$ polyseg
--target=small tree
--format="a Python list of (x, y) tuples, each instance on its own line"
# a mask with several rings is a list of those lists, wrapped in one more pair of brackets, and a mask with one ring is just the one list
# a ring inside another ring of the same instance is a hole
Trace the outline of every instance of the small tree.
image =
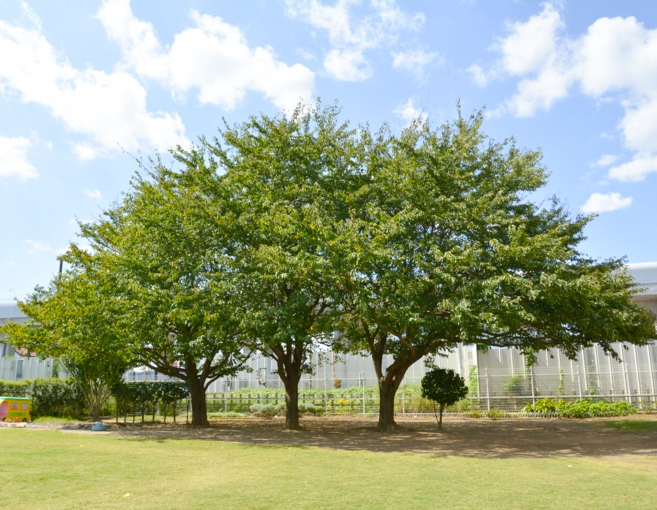
[(468, 390), (464, 379), (454, 371), (450, 369), (436, 368), (426, 374), (423, 378), (421, 383), (422, 389), (422, 396), (439, 404), (439, 428), (442, 429), (442, 417), (445, 406), (454, 404), (467, 396)]
[(62, 365), (71, 378), (78, 384), (88, 403), (94, 421), (100, 421), (100, 412), (107, 402), (111, 394), (111, 387), (120, 381), (126, 369), (125, 363), (109, 358), (94, 354), (74, 357), (68, 356), (61, 359)]
[(122, 331), (117, 328), (110, 304), (102, 295), (98, 286), (88, 279), (86, 274), (73, 271), (68, 271), (52, 280), (48, 288), (36, 287), (26, 300), (17, 302), (20, 309), (30, 320), (22, 324), (10, 322), (0, 328), (1, 332), (7, 335), (12, 344), (43, 355), (59, 358), (66, 371), (79, 387), (88, 402), (92, 417), (97, 422), (100, 418), (100, 411), (110, 396), (110, 389), (128, 368), (134, 365), (134, 360), (128, 350), (123, 347)]

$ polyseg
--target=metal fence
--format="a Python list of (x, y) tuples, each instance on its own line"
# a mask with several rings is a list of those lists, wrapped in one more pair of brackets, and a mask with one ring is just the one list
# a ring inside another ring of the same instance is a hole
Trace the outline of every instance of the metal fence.
[[(528, 367), (525, 374), (515, 374), (485, 369), (481, 372), (474, 366), (466, 380), (469, 392), (466, 398), (451, 408), (451, 412), (471, 412), (497, 410), (505, 412), (517, 412), (527, 405), (546, 398), (570, 401), (585, 399), (610, 402), (625, 401), (640, 409), (655, 409), (657, 400), (653, 385), (657, 379), (657, 371), (639, 370), (632, 374), (633, 382), (627, 370), (598, 371), (575, 368), (572, 373), (545, 367)], [(369, 414), (378, 412), (379, 394), (375, 378), (368, 378), (364, 373), (353, 379), (320, 379), (308, 378), (300, 382), (299, 403), (311, 404), (324, 414)], [(246, 412), (252, 404), (284, 404), (284, 392), (279, 379), (268, 378), (257, 381), (258, 386), (239, 389), (239, 381), (224, 380), (225, 391), (208, 393), (208, 409), (212, 412)], [(433, 404), (421, 397), (420, 378), (407, 377), (396, 394), (395, 411), (402, 414), (433, 413)]]

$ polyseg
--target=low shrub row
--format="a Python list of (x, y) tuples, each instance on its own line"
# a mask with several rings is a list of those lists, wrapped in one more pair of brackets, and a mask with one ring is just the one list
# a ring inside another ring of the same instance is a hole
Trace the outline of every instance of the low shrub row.
[[(277, 416), (284, 415), (286, 411), (286, 404), (254, 404), (250, 406), (250, 411), (254, 416), (271, 418)], [(322, 413), (321, 409), (318, 409), (315, 405), (307, 403), (300, 403), (298, 407), (301, 414), (320, 414)]]
[(0, 381), (0, 395), (32, 397), (32, 408), (31, 415), (36, 416), (85, 416), (88, 412), (88, 405), (79, 385), (70, 379), (63, 379), (52, 378), (48, 379), (37, 379), (17, 382), (13, 381)]
[(534, 405), (527, 404), (522, 412), (541, 413), (555, 413), (563, 417), (570, 418), (587, 418), (597, 416), (624, 416), (636, 413), (636, 409), (629, 403), (625, 401), (613, 402), (607, 402), (601, 401), (593, 402), (587, 399), (569, 402), (561, 400), (554, 400), (548, 398), (537, 401)]
[(164, 416), (171, 415), (175, 418), (179, 410), (184, 409), (180, 401), (188, 397), (188, 390), (183, 381), (157, 381), (125, 382), (121, 381), (113, 386), (111, 391), (116, 403), (116, 412), (117, 420), (120, 415), (126, 417), (130, 414), (134, 416), (139, 415), (143, 424), (146, 415), (152, 415), (153, 420), (158, 413)]

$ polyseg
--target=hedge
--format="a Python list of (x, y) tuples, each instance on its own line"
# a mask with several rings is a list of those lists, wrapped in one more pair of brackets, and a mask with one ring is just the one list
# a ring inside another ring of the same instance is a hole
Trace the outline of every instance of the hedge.
[(172, 415), (175, 423), (177, 412), (181, 408), (180, 401), (186, 398), (189, 392), (183, 381), (173, 381), (133, 382), (127, 383), (122, 381), (112, 387), (111, 391), (116, 401), (116, 419), (123, 415), (125, 422), (128, 415), (132, 415), (134, 423), (136, 415), (140, 416), (141, 422), (144, 423), (146, 415), (152, 416), (152, 421), (156, 420), (155, 415), (159, 413), (163, 415), (165, 423), (167, 415)]
[(88, 413), (88, 405), (84, 396), (77, 383), (70, 379), (61, 379), (51, 378), (49, 379), (37, 379), (17, 382), (13, 381), (0, 381), (0, 395), (7, 396), (24, 396), (32, 398), (32, 416), (82, 416)]
[(613, 402), (607, 402), (601, 401), (593, 402), (586, 399), (579, 401), (568, 402), (561, 400), (554, 401), (548, 398), (537, 401), (534, 405), (527, 404), (522, 412), (543, 413), (556, 413), (565, 418), (587, 418), (597, 416), (621, 416), (630, 415), (636, 413), (636, 409), (629, 403), (625, 401)]

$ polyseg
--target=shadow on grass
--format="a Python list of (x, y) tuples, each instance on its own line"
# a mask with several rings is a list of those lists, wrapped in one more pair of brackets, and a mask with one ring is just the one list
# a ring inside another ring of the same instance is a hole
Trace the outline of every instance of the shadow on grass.
[[(283, 431), (283, 422), (279, 419), (234, 419), (217, 422), (207, 428), (194, 428), (184, 425), (168, 425), (129, 427), (110, 430), (104, 434), (138, 441), (201, 440), (239, 443), (249, 446), (263, 446), (281, 448), (301, 448), (316, 447), (347, 451), (365, 450), (375, 452), (417, 453), (438, 456), (450, 455), (470, 457), (505, 458), (535, 458), (555, 456), (586, 456), (657, 455), (657, 416), (631, 420), (607, 419), (573, 420), (473, 420), (448, 420), (441, 432), (433, 421), (399, 420), (403, 428), (393, 433), (380, 433), (375, 431), (375, 422), (370, 420), (309, 418), (302, 421), (303, 431)], [(635, 434), (626, 434), (626, 430), (633, 430)]]

